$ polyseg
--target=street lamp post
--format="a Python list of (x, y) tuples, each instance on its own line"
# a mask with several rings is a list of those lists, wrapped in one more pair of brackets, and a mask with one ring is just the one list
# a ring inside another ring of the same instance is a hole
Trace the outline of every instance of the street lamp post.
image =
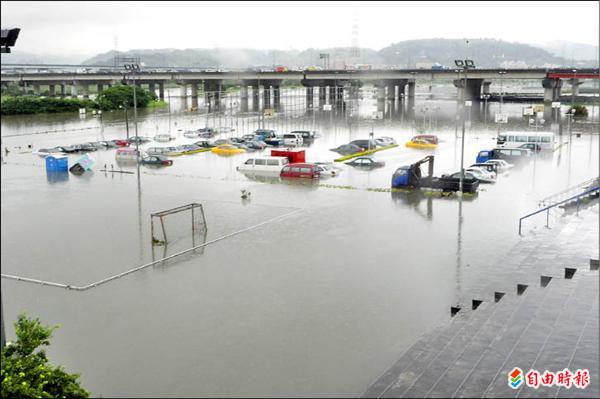
[(135, 137), (136, 151), (137, 157), (139, 162), (139, 140), (138, 136), (137, 115), (137, 108), (136, 85), (135, 81), (136, 77), (136, 72), (139, 71), (139, 66), (136, 62), (131, 64), (125, 64), (124, 67), (133, 77), (133, 92), (134, 114)]
[(128, 111), (127, 102), (123, 102), (123, 104), (119, 106), (119, 108), (124, 109), (125, 113), (126, 123), (126, 138), (129, 139), (129, 134), (128, 115)]
[(462, 126), (461, 149), (461, 162), (460, 169), (459, 190), (462, 196), (463, 192), (464, 174), (464, 152), (465, 130), (465, 125), (467, 108), (465, 99), (466, 99), (467, 80), (468, 70), (470, 68), (474, 68), (475, 66), (474, 61), (466, 59), (468, 60), (455, 60), (456, 66), (460, 68), (464, 71), (464, 85), (462, 89), (462, 100), (464, 109), (463, 114)]

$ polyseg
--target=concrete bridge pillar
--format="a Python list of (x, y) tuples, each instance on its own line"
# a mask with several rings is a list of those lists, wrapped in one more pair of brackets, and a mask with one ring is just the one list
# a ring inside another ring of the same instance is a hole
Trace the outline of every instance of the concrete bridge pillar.
[(407, 111), (407, 116), (409, 119), (414, 117), (415, 112), (414, 109), (415, 103), (416, 81), (415, 79), (411, 79), (407, 81), (408, 91), (406, 94), (405, 98), (407, 98), (407, 105), (406, 103)]
[(191, 104), (192, 108), (197, 109), (198, 107), (198, 82), (193, 82), (190, 84), (191, 88), (191, 96), (192, 102)]
[(269, 83), (263, 85), (263, 109), (271, 108), (271, 87)]
[(65, 84), (61, 84), (59, 85), (60, 89), (60, 94), (59, 94), (61, 98), (67, 97), (66, 96), (66, 86)]
[(335, 102), (335, 92), (337, 88), (332, 84), (331, 83), (328, 87), (328, 104), (332, 106), (332, 108)]
[(204, 82), (203, 80), (204, 97), (205, 105), (207, 106), (209, 114), (212, 110), (213, 106), (213, 102), (214, 92), (210, 82), (205, 80)]
[(165, 86), (164, 82), (159, 82), (159, 99), (162, 101), (164, 101), (165, 97), (164, 90), (165, 92)]
[(185, 99), (187, 99), (187, 85), (186, 83), (182, 83), (181, 88), (181, 97)]
[(464, 101), (470, 101), (479, 102), (480, 100), (482, 84), (483, 84), (483, 79), (467, 79), (465, 88), (465, 80), (463, 79), (458, 80), (454, 80), (454, 85), (458, 88), (457, 97), (458, 101), (462, 101), (464, 93)]
[(542, 80), (542, 85), (544, 89), (544, 120), (551, 120), (553, 113), (552, 106), (552, 102), (556, 102), (560, 100), (561, 89), (563, 81), (559, 79), (550, 79), (546, 78)]
[(97, 86), (97, 93), (100, 94), (104, 89), (104, 84), (102, 83), (98, 83)]
[(54, 97), (56, 96), (56, 92), (55, 85), (53, 84), (51, 84), (47, 87), (49, 87), (49, 95), (50, 97)]
[(259, 88), (258, 82), (253, 82), (252, 85), (252, 109), (255, 113), (259, 111), (259, 100), (260, 102), (259, 96), (259, 92), (260, 86)]
[(40, 84), (36, 83), (35, 83), (31, 86), (33, 86), (33, 90), (35, 95), (39, 96), (41, 92), (40, 88)]
[(323, 107), (326, 103), (326, 87), (324, 86), (319, 86), (319, 105), (318, 103), (319, 109), (323, 109)]
[(221, 101), (223, 90), (223, 88), (222, 81), (216, 81), (214, 84), (215, 93), (214, 97), (215, 103), (215, 109), (218, 111), (222, 110), (221, 109)]
[(281, 109), (281, 105), (280, 98), (281, 100), (280, 91), (280, 85), (278, 84), (273, 86), (273, 95), (274, 107), (275, 111), (279, 111)]
[(314, 92), (313, 87), (309, 87), (306, 87), (306, 106), (308, 110), (312, 110), (313, 108), (313, 98)]
[(568, 80), (568, 82), (571, 86), (571, 91), (573, 96), (578, 96), (579, 94), (579, 87), (583, 82), (576, 78), (572, 78)]
[(73, 98), (77, 98), (78, 93), (77, 89), (77, 85), (76, 84), (72, 84), (71, 87), (71, 97)]
[(336, 104), (335, 106), (336, 110), (343, 112), (345, 107), (344, 106), (344, 87), (342, 86), (337, 86), (336, 100)]
[(83, 93), (83, 97), (85, 98), (89, 98), (89, 83), (88, 85), (87, 83), (82, 85)]
[(247, 82), (242, 82), (242, 84), (240, 90), (240, 102), (241, 112), (248, 112), (248, 86)]
[(156, 95), (156, 86), (155, 82), (150, 82), (149, 85), (149, 90), (152, 94)]
[(490, 94), (490, 86), (492, 82), (490, 81), (483, 81), (482, 84), (481, 93), (484, 94)]

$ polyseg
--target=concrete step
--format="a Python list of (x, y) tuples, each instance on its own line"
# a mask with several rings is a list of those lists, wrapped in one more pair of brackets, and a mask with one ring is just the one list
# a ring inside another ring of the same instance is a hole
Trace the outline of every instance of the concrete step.
[(468, 319), (459, 330), (455, 331), (451, 335), (443, 334), (443, 340), (440, 344), (441, 348), (436, 350), (431, 350), (411, 364), (410, 368), (405, 369), (399, 376), (397, 381), (391, 389), (386, 392), (386, 397), (414, 396), (410, 392), (415, 390), (423, 390), (419, 387), (414, 385), (420, 378), (431, 366), (431, 364), (442, 359), (452, 359), (456, 357), (458, 353), (469, 341), (472, 336), (492, 313), (486, 309), (492, 305), (484, 302), (480, 304), (477, 310), (466, 312)]
[(413, 354), (408, 358), (409, 362), (405, 362), (394, 369), (394, 373), (388, 379), (389, 383), (384, 391), (380, 393), (377, 397), (387, 397), (393, 394), (397, 385), (403, 383), (399, 379), (406, 375), (418, 364), (425, 362), (444, 347), (464, 326), (469, 320), (470, 312), (461, 311), (453, 318), (450, 324), (443, 328), (434, 336), (429, 339), (413, 345), (409, 351)]
[(463, 382), (467, 380), (477, 363), (482, 361), (482, 357), (497, 337), (498, 333), (507, 326), (507, 324), (514, 315), (518, 313), (520, 308), (524, 305), (524, 299), (537, 300), (542, 292), (533, 291), (525, 292), (522, 296), (518, 296), (513, 293), (505, 295), (501, 301), (494, 304), (494, 308), (490, 316), (470, 342), (463, 349), (449, 366), (434, 379), (432, 379), (430, 387), (424, 396), (431, 397), (452, 397)]
[[(384, 393), (396, 380), (399, 374), (415, 360), (420, 357), (426, 347), (427, 342), (434, 339), (446, 328), (448, 328), (448, 324), (440, 324), (430, 331), (424, 334), (410, 347), (406, 350), (394, 364), (390, 367), (365, 391), (361, 397), (366, 398), (376, 398), (381, 397)], [(464, 316), (463, 314), (452, 319), (451, 323), (462, 323)]]
[(459, 332), (459, 335), (434, 357), (416, 377), (414, 381), (401, 395), (403, 397), (422, 397), (426, 396), (435, 384), (450, 366), (451, 366), (464, 354), (467, 348), (480, 334), (488, 323), (494, 316), (496, 311), (503, 305), (509, 309), (511, 301), (507, 300), (496, 303), (492, 301), (482, 303), (474, 312), (475, 314), (465, 329)]
[(529, 295), (523, 297), (519, 306), (511, 315), (504, 328), (500, 329), (491, 343), (481, 354), (480, 359), (474, 365), (471, 372), (458, 389), (454, 396), (463, 397), (482, 397), (489, 386), (497, 376), (499, 370), (503, 365), (514, 344), (519, 338), (534, 315), (539, 307), (544, 305), (546, 297), (547, 289), (538, 287), (531, 287), (528, 289)]
[[(568, 366), (577, 354), (578, 344), (580, 350), (578, 358), (587, 364), (595, 364), (589, 371), (594, 374), (591, 381), (598, 380), (598, 347), (597, 320), (598, 316), (596, 303), (598, 296), (598, 276), (591, 277), (581, 274), (575, 291), (564, 311), (560, 314), (556, 324), (542, 350), (538, 353), (536, 358), (529, 368), (540, 370), (558, 371), (568, 367), (573, 371), (572, 366)], [(519, 393), (519, 397), (555, 397), (558, 391), (557, 387), (541, 387), (536, 390), (528, 388), (522, 388)], [(594, 333), (594, 323), (596, 327), (596, 335), (591, 340), (589, 336)], [(572, 389), (567, 392), (576, 392)], [(589, 294), (595, 291), (595, 295)]]
[(497, 371), (495, 379), (490, 384), (485, 396), (494, 397), (507, 397), (515, 395), (515, 390), (508, 386), (506, 376), (516, 365), (526, 372), (529, 370), (543, 348), (546, 341), (554, 329), (562, 314), (569, 311), (571, 307), (573, 294), (578, 283), (571, 280), (553, 279), (546, 288), (547, 292), (543, 305), (540, 305), (522, 333), (514, 343), (503, 364)]

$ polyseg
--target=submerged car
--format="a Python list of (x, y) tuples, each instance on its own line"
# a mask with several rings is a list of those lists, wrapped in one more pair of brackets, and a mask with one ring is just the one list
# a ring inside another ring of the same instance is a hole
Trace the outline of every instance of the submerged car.
[(381, 167), (385, 166), (385, 162), (381, 161), (377, 161), (371, 158), (367, 157), (359, 157), (349, 162), (344, 163), (351, 166), (359, 167), (372, 168)]
[(160, 155), (148, 155), (150, 156), (143, 157), (141, 161), (139, 161), (143, 164), (149, 165), (164, 166), (170, 166), (174, 163), (173, 162), (172, 160), (168, 159), (164, 156)]
[(507, 162), (507, 161), (500, 159), (492, 159), (484, 162), (482, 163), (487, 164), (492, 164), (496, 165), (498, 172), (503, 172), (508, 170), (514, 167), (514, 165)]
[(316, 137), (316, 133), (315, 131), (301, 130), (294, 130), (296, 131), (292, 131), (291, 134), (300, 134), (304, 141), (313, 139)]
[(218, 146), (211, 149), (212, 152), (221, 155), (232, 155), (246, 152), (246, 150), (235, 146), (230, 144), (223, 144)]
[(342, 155), (348, 155), (356, 153), (363, 151), (363, 148), (353, 144), (343, 144), (345, 145), (340, 145), (339, 147), (332, 149), (329, 150), (335, 152), (336, 152)]
[(396, 144), (396, 142), (393, 138), (385, 136), (384, 137), (380, 137), (375, 139), (375, 143), (379, 146), (386, 146)]
[(199, 147), (206, 148), (211, 148), (215, 147), (215, 144), (213, 144), (207, 140), (202, 140), (198, 141), (193, 143), (193, 144)]
[(482, 183), (496, 183), (495, 176), (491, 174), (491, 173), (478, 168), (468, 168), (466, 169), (465, 170), (465, 176), (468, 172), (469, 173)]
[(364, 152), (365, 151), (369, 149), (375, 149), (377, 145), (375, 140), (371, 139), (357, 139), (359, 140), (354, 140), (349, 143), (349, 144), (353, 144), (357, 146), (362, 148)]
[(322, 168), (317, 165), (305, 163), (293, 163), (285, 166), (282, 168), (280, 176), (283, 178), (307, 178), (312, 179), (320, 177), (321, 169)]
[[(440, 188), (444, 191), (459, 191), (460, 187), (460, 172), (457, 172), (451, 175), (442, 175), (439, 179), (439, 184)], [(466, 172), (464, 176), (463, 183), (463, 191), (467, 193), (476, 193), (480, 182), (470, 173)]]
[(131, 144), (135, 144), (136, 142), (139, 144), (140, 144), (152, 141), (152, 139), (148, 137), (142, 136), (132, 136), (134, 137), (130, 137), (127, 141)]
[(155, 136), (154, 137), (154, 141), (161, 142), (166, 142), (177, 139), (177, 138), (168, 134), (159, 134)]
[(315, 163), (315, 165), (320, 174), (321, 177), (334, 177), (340, 174), (340, 170), (335, 168), (331, 165), (328, 163)]
[(119, 147), (125, 147), (130, 145), (130, 142), (126, 140), (116, 139), (115, 140), (111, 140), (111, 142), (115, 144)]

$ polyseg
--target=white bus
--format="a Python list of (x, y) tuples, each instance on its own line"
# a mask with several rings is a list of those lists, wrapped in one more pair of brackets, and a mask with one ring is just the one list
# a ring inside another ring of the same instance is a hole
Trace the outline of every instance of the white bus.
[(509, 147), (518, 147), (524, 144), (531, 143), (538, 144), (542, 150), (554, 150), (555, 146), (554, 137), (554, 133), (550, 132), (513, 132), (507, 131), (498, 135), (497, 140), (498, 146)]

